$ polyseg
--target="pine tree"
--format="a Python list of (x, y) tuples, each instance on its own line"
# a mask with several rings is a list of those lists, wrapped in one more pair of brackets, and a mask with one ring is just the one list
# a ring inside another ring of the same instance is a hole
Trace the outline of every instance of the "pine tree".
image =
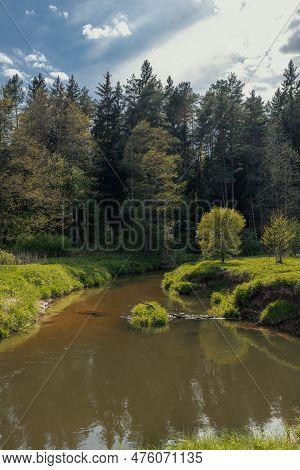
[(15, 124), (17, 128), (19, 125), (19, 114), (20, 108), (24, 102), (25, 94), (23, 88), (23, 82), (16, 73), (12, 78), (8, 80), (7, 84), (3, 87), (3, 94), (4, 98), (11, 100), (14, 108), (15, 118)]
[(95, 109), (96, 107), (95, 102), (91, 97), (89, 93), (89, 90), (85, 87), (83, 87), (80, 92), (80, 95), (78, 101), (78, 105), (81, 111), (91, 119), (93, 119), (95, 115)]
[(282, 99), (283, 103), (282, 110), (282, 118), (285, 134), (292, 145), (298, 150), (300, 150), (299, 144), (300, 140), (298, 134), (298, 129), (295, 124), (296, 124), (296, 113), (298, 110), (296, 106), (296, 98), (297, 92), (300, 88), (299, 75), (297, 71), (297, 68), (292, 60), (291, 60), (285, 70), (284, 75), (284, 80), (282, 84)]
[(76, 103), (79, 101), (81, 92), (78, 84), (75, 80), (74, 75), (72, 74), (68, 81), (66, 88), (67, 97), (73, 102)]
[(38, 76), (34, 77), (31, 82), (32, 83), (28, 86), (27, 95), (27, 102), (29, 103), (33, 100), (34, 100), (37, 94), (47, 94), (47, 87), (44, 76), (40, 73), (39, 72)]
[(104, 83), (99, 84), (96, 92), (99, 97), (96, 110), (96, 115), (92, 132), (97, 145), (97, 175), (98, 185), (97, 190), (98, 194), (105, 198), (120, 198), (124, 186), (122, 172), (120, 167), (122, 152), (122, 120), (123, 106), (122, 102), (123, 98), (120, 84), (114, 89), (111, 82), (111, 75), (108, 71), (104, 77)]
[(243, 124), (241, 139), (241, 144), (242, 166), (237, 183), (238, 205), (239, 209), (245, 214), (249, 225), (252, 229), (254, 236), (257, 242), (259, 232), (262, 230), (261, 223), (262, 204), (261, 195), (263, 187), (262, 173), (263, 171), (262, 164), (267, 120), (267, 116), (262, 98), (253, 90), (244, 103)]
[(224, 206), (227, 206), (235, 201), (237, 196), (235, 189), (237, 177), (241, 169), (241, 136), (243, 117), (243, 109), (242, 105), (243, 97), (243, 83), (232, 73), (226, 80), (222, 79), (211, 85), (207, 93), (201, 99), (201, 103), (198, 118), (197, 132), (200, 145), (205, 150), (206, 162), (206, 177), (210, 182), (209, 194), (210, 198), (221, 201)]
[(61, 98), (65, 93), (65, 88), (63, 83), (59, 76), (54, 81), (53, 85), (51, 86), (50, 91), (51, 95), (57, 97)]

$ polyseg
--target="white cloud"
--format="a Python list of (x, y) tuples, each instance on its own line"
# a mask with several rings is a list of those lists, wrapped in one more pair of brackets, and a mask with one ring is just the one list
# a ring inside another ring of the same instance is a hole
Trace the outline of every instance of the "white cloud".
[(68, 19), (69, 15), (69, 13), (68, 11), (64, 11), (60, 10), (59, 9), (57, 6), (53, 5), (49, 5), (49, 9), (55, 14), (59, 16), (61, 16), (65, 18), (66, 19)]
[[(286, 0), (281, 2), (254, 0), (246, 3), (239, 0), (214, 0), (217, 11), (215, 15), (204, 20), (198, 21), (175, 34), (165, 42), (160, 43), (156, 50), (152, 47), (131, 59), (118, 64), (113, 71), (113, 75), (124, 81), (133, 72), (138, 73), (143, 60), (147, 57), (150, 61), (155, 71), (161, 79), (165, 80), (170, 73), (175, 82), (190, 80), (193, 86), (201, 92), (205, 92), (210, 83), (225, 76), (233, 71), (238, 73), (240, 79), (248, 83), (245, 88), (246, 93), (253, 88), (263, 88), (263, 98), (269, 99), (280, 82), (283, 71), (291, 56), (280, 52), (280, 47), (287, 42), (288, 32), (283, 32), (279, 37), (278, 34), (295, 7), (295, 0)], [(266, 56), (266, 52), (277, 36), (277, 41)], [(268, 24), (266, 28), (266, 18), (268, 18)], [(262, 63), (256, 68), (263, 57)]]
[(31, 9), (33, 10), (30, 10), (26, 9), (25, 12), (26, 15), (34, 15), (35, 14), (35, 10)]
[(102, 38), (109, 39), (113, 38), (130, 36), (132, 33), (128, 24), (127, 16), (123, 14), (120, 14), (113, 18), (111, 25), (105, 25), (98, 27), (94, 27), (90, 24), (85, 25), (82, 30), (82, 34), (88, 39), (98, 39)]
[(7, 55), (1, 52), (0, 53), (0, 63), (10, 65), (14, 64), (13, 63), (12, 59)]
[(35, 52), (35, 53), (30, 54), (25, 57), (25, 61), (35, 68), (46, 68), (49, 66), (48, 61), (44, 54), (43, 54), (39, 52)]
[(18, 69), (12, 68), (3, 68), (1, 74), (7, 78), (11, 78), (15, 75), (17, 75), (21, 78), (24, 78), (24, 74), (20, 71)]
[(67, 81), (69, 78), (69, 76), (64, 72), (58, 71), (54, 71), (50, 73), (50, 76), (54, 79), (58, 77), (63, 81)]
[(45, 80), (46, 84), (51, 86), (52, 84), (53, 86), (54, 80), (54, 79), (49, 77), (45, 77)]
[(14, 48), (13, 50), (14, 54), (23, 59), (25, 55), (22, 50), (18, 48)]

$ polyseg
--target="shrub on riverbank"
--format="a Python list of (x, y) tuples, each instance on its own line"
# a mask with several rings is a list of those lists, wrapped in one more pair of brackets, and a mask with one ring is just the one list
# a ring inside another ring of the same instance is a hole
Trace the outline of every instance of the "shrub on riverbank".
[(0, 265), (12, 265), (17, 263), (17, 260), (14, 254), (11, 253), (3, 250), (0, 250)]
[(86, 287), (104, 286), (117, 275), (144, 273), (160, 267), (160, 260), (154, 257), (124, 256), (114, 256), (93, 255), (70, 258), (54, 259), (47, 263), (41, 264), (5, 266), (0, 266), (0, 338), (5, 337), (14, 332), (19, 332), (35, 321), (39, 314), (39, 300), (57, 297), (67, 294), (74, 290)]
[(261, 314), (260, 318), (261, 322), (267, 325), (276, 326), (285, 321), (292, 320), (296, 318), (298, 314), (296, 306), (290, 302), (283, 300), (277, 300), (271, 303), (265, 308)]
[(130, 323), (133, 327), (141, 329), (151, 330), (152, 329), (165, 327), (169, 322), (169, 316), (167, 310), (163, 307), (156, 301), (146, 301), (135, 306), (132, 310), (132, 315), (130, 319)]
[(60, 256), (66, 253), (71, 251), (71, 244), (69, 239), (61, 235), (55, 235), (47, 233), (42, 233), (34, 235), (30, 234), (23, 234), (18, 237), (14, 248), (17, 252), (34, 253), (40, 256)]

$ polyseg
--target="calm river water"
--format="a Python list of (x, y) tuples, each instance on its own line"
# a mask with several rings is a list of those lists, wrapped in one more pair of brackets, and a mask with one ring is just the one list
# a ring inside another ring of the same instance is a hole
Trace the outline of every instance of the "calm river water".
[(175, 320), (165, 334), (143, 334), (132, 329), (121, 315), (127, 314), (138, 301), (157, 300), (172, 310), (198, 313), (205, 312), (209, 302), (189, 299), (181, 303), (166, 296), (160, 287), (161, 273), (119, 280), (110, 290), (91, 289), (76, 293), (53, 303), (44, 319), (27, 334), (5, 340), (0, 345), (0, 448), (23, 449), (82, 449), (129, 448), (159, 446), (178, 435), (208, 433), (220, 428), (261, 430), (267, 433), (281, 432), (285, 422), (293, 420), (300, 405), (300, 339), (286, 337), (243, 325), (210, 320), (200, 321)]

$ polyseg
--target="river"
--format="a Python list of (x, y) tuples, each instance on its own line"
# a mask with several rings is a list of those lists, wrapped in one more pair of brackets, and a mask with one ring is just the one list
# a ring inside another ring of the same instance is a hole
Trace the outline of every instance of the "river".
[(43, 319), (26, 334), (4, 340), (0, 345), (0, 448), (17, 449), (90, 449), (159, 447), (176, 436), (198, 434), (223, 429), (262, 431), (268, 434), (282, 432), (285, 423), (293, 420), (300, 405), (300, 340), (244, 325), (216, 320), (177, 320), (171, 323), (168, 332), (157, 334), (144, 334), (131, 328), (123, 316), (139, 301), (157, 300), (169, 309), (199, 314), (205, 313), (208, 305), (207, 299), (188, 299), (184, 301), (171, 299), (160, 288), (162, 273), (117, 280), (109, 290), (90, 289), (72, 294), (54, 302)]

